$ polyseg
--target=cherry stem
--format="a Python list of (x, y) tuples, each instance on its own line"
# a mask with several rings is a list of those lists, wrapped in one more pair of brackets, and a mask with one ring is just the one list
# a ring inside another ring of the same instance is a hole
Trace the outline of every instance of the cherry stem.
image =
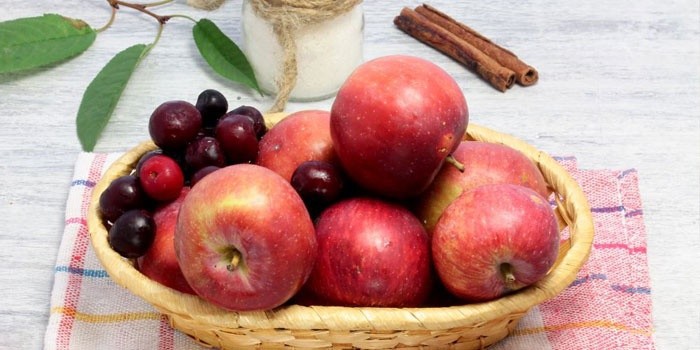
[(146, 3), (142, 5), (145, 7), (153, 7), (163, 5), (171, 2), (174, 0), (164, 0), (160, 1), (150, 3)]
[(153, 6), (169, 2), (170, 1), (163, 1), (152, 3), (146, 4), (132, 3), (120, 0), (107, 0), (111, 7), (118, 9), (122, 6), (134, 9), (150, 16), (156, 19), (159, 23), (163, 24), (167, 22), (172, 16), (162, 16), (154, 13), (146, 8), (152, 6)]
[(117, 8), (113, 6), (111, 6), (111, 13), (109, 21), (103, 26), (95, 31), (99, 33), (109, 28), (113, 23), (115, 19), (116, 15)]
[(195, 23), (197, 23), (197, 20), (193, 19), (192, 17), (180, 14), (169, 15), (170, 18), (182, 18), (187, 19)]
[(155, 45), (157, 44), (161, 37), (164, 27), (164, 23), (159, 23), (159, 26), (158, 31), (154, 40), (152, 44), (150, 44), (146, 50), (146, 52), (150, 52)]
[(465, 166), (451, 155), (448, 155), (445, 160), (447, 163), (455, 167), (458, 171), (463, 172), (465, 171)]
[(511, 264), (507, 263), (502, 263), (500, 266), (500, 271), (502, 276), (503, 276), (506, 287), (509, 290), (513, 290), (517, 289), (516, 280), (516, 279), (513, 273), (513, 268)]

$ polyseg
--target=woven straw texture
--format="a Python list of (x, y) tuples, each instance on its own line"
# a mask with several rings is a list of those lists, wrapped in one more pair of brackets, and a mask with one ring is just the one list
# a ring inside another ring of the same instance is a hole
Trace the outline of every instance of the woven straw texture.
[[(548, 155), (518, 139), (471, 123), (467, 131), (466, 139), (505, 144), (518, 150), (537, 164), (552, 191), (561, 231), (567, 230), (557, 261), (548, 275), (537, 283), (515, 293), (490, 302), (446, 307), (416, 308), (360, 308), (287, 305), (273, 310), (254, 312), (233, 312), (221, 309), (195, 296), (184, 294), (163, 286), (145, 277), (128, 261), (109, 248), (106, 231), (98, 215), (98, 198), (112, 180), (131, 171), (142, 154), (156, 147), (149, 141), (136, 146), (112, 164), (95, 188), (87, 216), (88, 226), (95, 253), (113, 280), (151, 304), (168, 318), (172, 326), (204, 344), (224, 349), (329, 348), (356, 348), (375, 349), (398, 348), (422, 348), (481, 349), (504, 338), (515, 329), (518, 321), (533, 307), (557, 295), (574, 281), (577, 273), (589, 256), (594, 234), (593, 221), (588, 202), (580, 187), (561, 165)], [(283, 118), (283, 114), (266, 115), (269, 126)]]

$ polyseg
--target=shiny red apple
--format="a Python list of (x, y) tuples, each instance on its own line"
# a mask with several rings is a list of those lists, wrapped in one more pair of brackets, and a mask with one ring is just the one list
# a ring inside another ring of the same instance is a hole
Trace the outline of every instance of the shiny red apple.
[(523, 186), (510, 184), (493, 184), (478, 187), (462, 194), (447, 207), (435, 226), (432, 239), (432, 250), (435, 268), (447, 291), (462, 299), (475, 302), (492, 300), (536, 282), (543, 278), (553, 265), (557, 257), (559, 246), (559, 234), (557, 221), (548, 201), (532, 189)]
[(198, 295), (216, 305), (235, 311), (268, 310), (281, 305), (297, 293), (310, 274), (317, 254), (317, 244), (313, 224), (301, 198), (287, 181), (272, 170), (252, 164), (236, 164), (213, 172), (200, 180), (190, 191), (181, 206), (175, 233), (175, 247), (177, 258), (186, 279)]
[(189, 191), (190, 187), (183, 187), (178, 198), (173, 201), (159, 207), (154, 211), (153, 218), (156, 225), (156, 230), (154, 242), (146, 253), (137, 260), (137, 264), (140, 271), (149, 278), (166, 286), (184, 293), (195, 294), (194, 290), (190, 287), (182, 273), (175, 254), (174, 236), (177, 217), (181, 205)]
[(297, 167), (302, 163), (308, 161), (321, 161), (333, 163), (337, 163), (330, 134), (330, 112), (321, 110), (304, 110), (289, 115), (273, 126), (262, 138), (259, 145), (259, 151), (256, 164), (266, 167), (276, 172), (289, 181)]
[(466, 100), (461, 89), (452, 77), (437, 65), (424, 59), (408, 56), (397, 55), (378, 58), (360, 65), (348, 78), (341, 87), (332, 105), (330, 129), (334, 147), (342, 166), (351, 178), (362, 186), (380, 195), (399, 199), (415, 196), (427, 188), (434, 178), (448, 155), (454, 151), (464, 135), (468, 122), (468, 112)]
[(438, 219), (447, 206), (462, 193), (486, 184), (509, 183), (521, 185), (531, 188), (544, 197), (548, 199), (548, 191), (547, 184), (537, 166), (521, 152), (506, 145), (493, 143), (473, 141), (463, 141), (451, 155), (458, 161), (463, 164), (465, 168), (463, 172), (450, 165), (443, 166), (431, 185), (418, 199), (414, 211), (417, 216), (424, 224), (430, 235)]
[(398, 205), (370, 198), (353, 198), (341, 201), (326, 209), (317, 220), (316, 230), (319, 247), (319, 254), (316, 264), (300, 298), (305, 303), (326, 305), (404, 307), (419, 306), (426, 300), (432, 285), (429, 238), (419, 221), (406, 209)]

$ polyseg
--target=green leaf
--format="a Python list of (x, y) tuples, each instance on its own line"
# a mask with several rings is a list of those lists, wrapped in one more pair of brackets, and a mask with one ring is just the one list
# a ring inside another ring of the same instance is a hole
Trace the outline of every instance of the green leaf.
[(132, 74), (141, 60), (153, 45), (137, 44), (120, 52), (107, 63), (88, 86), (83, 96), (76, 119), (77, 134), (84, 151), (92, 151), (101, 133), (107, 124)]
[(241, 83), (256, 90), (262, 95), (252, 67), (244, 54), (238, 46), (230, 39), (211, 21), (207, 19), (200, 19), (193, 28), (193, 38), (200, 53), (207, 62), (217, 73), (230, 80)]
[(55, 14), (46, 14), (39, 17), (22, 18), (4, 22), (0, 22), (0, 73), (13, 72), (42, 66), (61, 61), (78, 55), (91, 46), (96, 37), (96, 31), (87, 24), (81, 20), (68, 18)]

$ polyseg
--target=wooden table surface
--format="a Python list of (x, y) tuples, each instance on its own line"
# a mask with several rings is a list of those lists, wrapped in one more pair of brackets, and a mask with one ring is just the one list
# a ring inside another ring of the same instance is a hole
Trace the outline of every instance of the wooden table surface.
[[(647, 230), (656, 341), (659, 349), (699, 349), (700, 337), (700, 280), (697, 276), (700, 247), (700, 1), (637, 0), (569, 2), (543, 1), (431, 1), (432, 5), (456, 17), (511, 50), (540, 71), (539, 84), (525, 88), (517, 86), (502, 94), (463, 67), (396, 29), (391, 21), (403, 6), (416, 6), (421, 2), (380, 0), (365, 2), (365, 59), (392, 54), (410, 54), (430, 59), (451, 73), (462, 87), (469, 103), (471, 121), (518, 137), (554, 155), (575, 155), (583, 168), (638, 169)], [(81, 150), (75, 133), (75, 117), (84, 88), (113, 55), (132, 44), (152, 42), (157, 29), (154, 20), (125, 8), (110, 29), (100, 34), (91, 49), (73, 60), (42, 69), (0, 76), (0, 177), (3, 181), (0, 197), (0, 349), (41, 349), (48, 316), (55, 261), (63, 229), (65, 203), (76, 157)], [(199, 56), (191, 38), (191, 22), (180, 19), (169, 21), (159, 43), (137, 69), (95, 150), (100, 152), (123, 151), (148, 137), (147, 118), (158, 103), (173, 99), (195, 100), (199, 92), (210, 87), (224, 92), (232, 105), (251, 104), (263, 109), (271, 105), (271, 98), (258, 98), (250, 91), (216, 76)], [(84, 20), (95, 28), (106, 24), (110, 11), (106, 0), (23, 1), (0, 0), (0, 21), (52, 12)], [(190, 8), (181, 0), (156, 9), (161, 14), (178, 13), (213, 19), (232, 39), (240, 40), (240, 1), (229, 1), (220, 9), (210, 13)], [(316, 108), (329, 109), (332, 99), (311, 103), (288, 104), (288, 111)]]

